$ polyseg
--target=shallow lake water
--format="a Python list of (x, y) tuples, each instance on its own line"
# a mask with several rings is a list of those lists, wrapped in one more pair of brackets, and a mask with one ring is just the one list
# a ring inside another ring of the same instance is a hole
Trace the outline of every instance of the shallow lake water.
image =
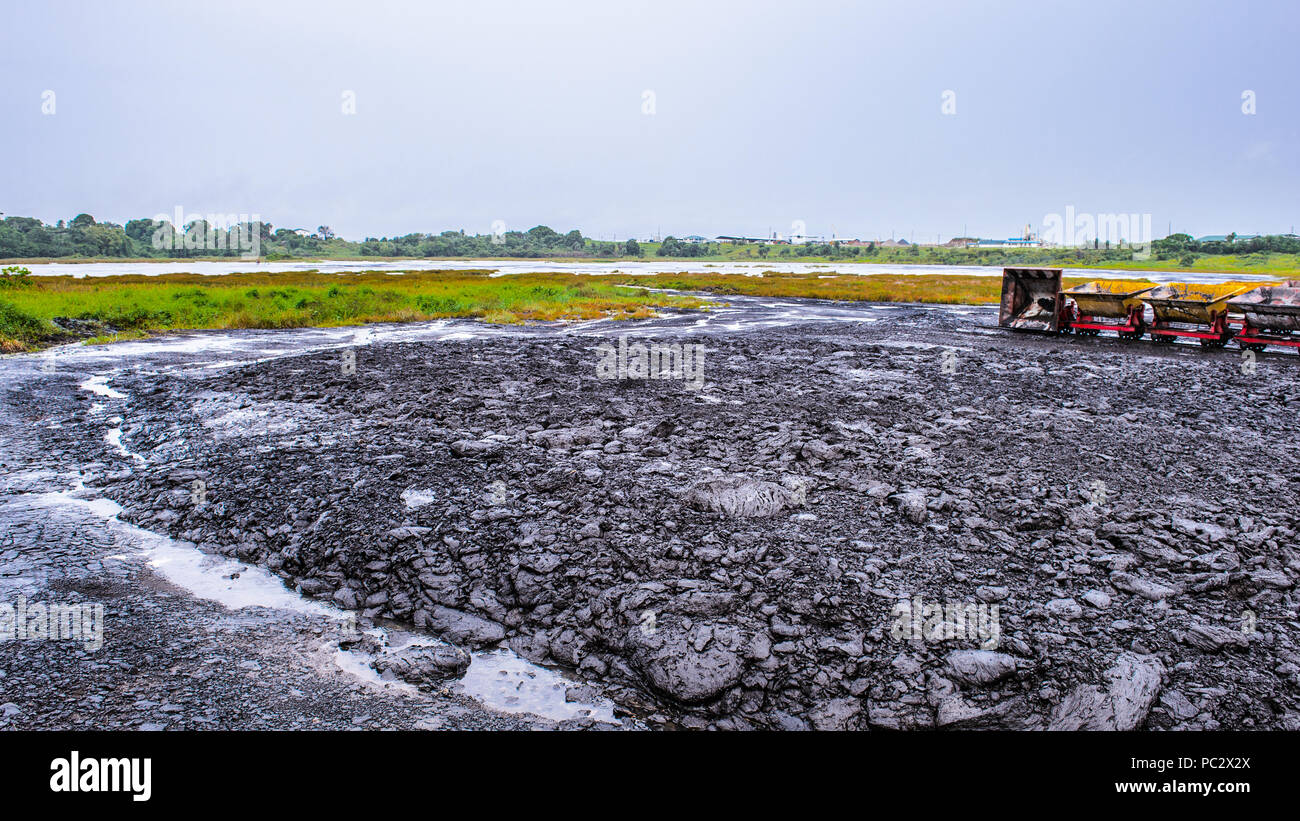
[[(861, 263), (819, 263), (770, 261), (734, 262), (715, 262), (686, 259), (658, 259), (651, 261), (593, 261), (563, 262), (543, 260), (444, 259), (443, 260), (348, 260), (260, 262), (237, 259), (207, 262), (163, 261), (157, 262), (53, 263), (24, 265), (35, 275), (62, 275), (78, 277), (96, 277), (134, 274), (155, 275), (173, 273), (217, 275), (241, 272), (277, 273), (316, 270), (326, 274), (368, 271), (491, 270), (500, 275), (540, 272), (551, 272), (594, 275), (617, 273), (647, 275), (665, 273), (721, 273), (757, 276), (768, 270), (786, 273), (919, 275), (928, 274), (1001, 276), (1002, 266), (909, 265)], [(1263, 275), (1064, 268), (1065, 275), (1098, 278), (1145, 278), (1158, 282), (1218, 282), (1230, 280), (1263, 281), (1277, 278)]]

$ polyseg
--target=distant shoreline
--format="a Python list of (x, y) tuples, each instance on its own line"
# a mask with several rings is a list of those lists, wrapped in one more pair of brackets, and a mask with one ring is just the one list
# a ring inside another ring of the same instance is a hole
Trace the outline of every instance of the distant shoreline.
[(910, 259), (901, 255), (884, 257), (835, 259), (824, 257), (785, 257), (773, 258), (726, 256), (679, 257), (657, 256), (631, 257), (442, 257), (438, 256), (422, 257), (304, 257), (248, 260), (227, 256), (154, 258), (102, 257), (57, 257), (0, 259), (0, 267), (48, 264), (80, 265), (99, 264), (178, 264), (247, 262), (252, 273), (262, 265), (283, 264), (307, 264), (425, 262), (452, 262), (457, 263), (496, 262), (554, 264), (643, 264), (647, 263), (680, 264), (686, 268), (706, 264), (740, 264), (756, 266), (775, 263), (835, 266), (890, 265), (925, 267), (1058, 267), (1085, 270), (1122, 270), (1201, 274), (1244, 274), (1280, 277), (1300, 277), (1300, 255), (1272, 254), (1276, 258), (1241, 265), (1236, 257), (1225, 255), (1200, 259), (1203, 264), (1191, 266), (1179, 265), (1177, 260), (1107, 260), (1094, 262), (1078, 261), (987, 260), (978, 258), (939, 261)]

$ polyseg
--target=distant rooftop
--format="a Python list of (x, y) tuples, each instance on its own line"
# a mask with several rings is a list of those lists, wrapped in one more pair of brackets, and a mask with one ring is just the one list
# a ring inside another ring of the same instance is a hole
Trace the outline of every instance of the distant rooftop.
[[(1206, 235), (1197, 238), (1196, 242), (1229, 242), (1229, 235)], [(1236, 234), (1233, 241), (1243, 241), (1258, 238), (1258, 234)]]

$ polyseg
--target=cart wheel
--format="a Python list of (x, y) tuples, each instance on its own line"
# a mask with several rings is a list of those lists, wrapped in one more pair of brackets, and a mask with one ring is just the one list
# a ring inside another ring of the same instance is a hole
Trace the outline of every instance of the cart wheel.
[(1249, 350), (1253, 352), (1260, 353), (1264, 351), (1267, 345), (1261, 344), (1253, 343), (1245, 346), (1247, 350)]
[(1174, 343), (1175, 337), (1167, 335), (1155, 334), (1152, 338), (1154, 342), (1161, 344), (1169, 344)]

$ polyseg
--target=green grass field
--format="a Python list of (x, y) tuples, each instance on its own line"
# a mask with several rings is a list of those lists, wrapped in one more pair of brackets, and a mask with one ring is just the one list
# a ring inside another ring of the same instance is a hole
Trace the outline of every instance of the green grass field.
[[(952, 304), (994, 304), (1000, 301), (1001, 278), (996, 276), (949, 274), (874, 274), (866, 275), (844, 274), (797, 274), (769, 271), (759, 277), (717, 273), (688, 273), (641, 276), (616, 274), (606, 275), (603, 279), (655, 288), (703, 292), (715, 294), (878, 302)], [(1062, 285), (1066, 288), (1090, 281), (1087, 277), (1064, 277)]]
[(206, 276), (192, 274), (140, 275), (94, 278), (7, 276), (0, 283), (0, 349), (17, 352), (69, 339), (49, 320), (66, 318), (104, 325), (106, 331), (93, 340), (137, 337), (151, 333), (183, 329), (319, 327), (466, 317), (494, 323), (590, 319), (600, 317), (624, 319), (649, 317), (662, 307), (699, 308), (705, 304), (702, 299), (652, 293), (593, 277), (556, 273), (493, 277), (482, 271), (442, 271), (434, 272), (327, 274), (312, 272), (239, 274)]

